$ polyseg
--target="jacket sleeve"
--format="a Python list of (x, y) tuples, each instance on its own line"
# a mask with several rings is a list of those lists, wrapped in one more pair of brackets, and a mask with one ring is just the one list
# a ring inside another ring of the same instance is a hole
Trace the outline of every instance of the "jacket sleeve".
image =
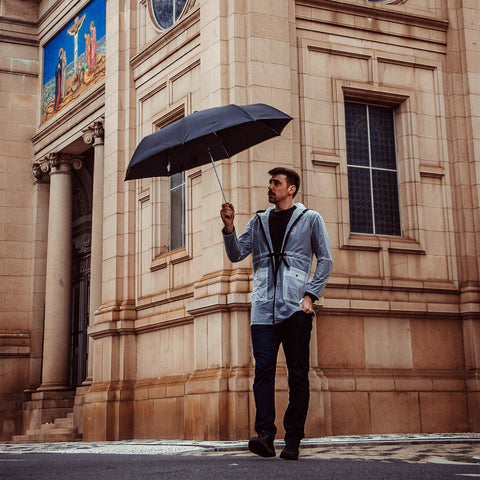
[(237, 237), (235, 228), (231, 234), (226, 234), (222, 229), (225, 248), (228, 257), (231, 262), (238, 262), (244, 259), (251, 253), (252, 249), (253, 226), (254, 216), (248, 223), (243, 234)]
[(322, 218), (318, 213), (312, 223), (311, 238), (313, 252), (317, 259), (317, 263), (314, 275), (307, 285), (306, 292), (313, 294), (318, 298), (321, 296), (329, 277), (332, 269), (333, 263), (331, 248), (329, 239), (325, 224)]

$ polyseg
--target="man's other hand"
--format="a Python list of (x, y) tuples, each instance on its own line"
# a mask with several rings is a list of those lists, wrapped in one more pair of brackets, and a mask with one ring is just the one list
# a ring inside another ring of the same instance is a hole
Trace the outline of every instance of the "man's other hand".
[(234, 222), (235, 212), (233, 205), (229, 203), (224, 203), (223, 205), (222, 203), (222, 208), (220, 211), (220, 215), (223, 222), (225, 226), (224, 231), (225, 229), (225, 233), (232, 233), (234, 229), (233, 222)]
[(311, 314), (313, 311), (313, 302), (311, 297), (307, 295), (306, 294), (301, 304), (302, 310), (306, 313)]

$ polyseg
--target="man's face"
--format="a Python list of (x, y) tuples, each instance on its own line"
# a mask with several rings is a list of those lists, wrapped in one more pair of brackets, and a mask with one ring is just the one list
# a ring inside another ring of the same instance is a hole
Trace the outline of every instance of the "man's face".
[(268, 193), (268, 201), (276, 205), (283, 200), (291, 196), (295, 189), (294, 185), (289, 187), (287, 183), (287, 179), (286, 175), (282, 174), (278, 174), (271, 177), (269, 182)]

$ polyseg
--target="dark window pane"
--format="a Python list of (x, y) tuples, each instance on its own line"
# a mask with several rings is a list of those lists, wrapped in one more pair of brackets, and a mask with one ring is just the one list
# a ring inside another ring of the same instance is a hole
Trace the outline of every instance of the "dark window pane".
[(184, 176), (183, 172), (173, 175), (170, 179), (170, 251), (185, 246), (185, 223)]
[(346, 102), (345, 107), (345, 113), (347, 148), (347, 161), (348, 165), (354, 165), (369, 166), (367, 115), (366, 105)]
[(396, 172), (372, 170), (374, 206), (375, 224), (375, 233), (387, 235), (400, 235), (400, 219), (398, 197), (398, 189)]
[(365, 168), (348, 167), (348, 185), (350, 212), (350, 226), (352, 232), (361, 233), (373, 233), (372, 209), (371, 198), (370, 170)]
[(176, 21), (180, 16), (182, 12), (186, 2), (186, 0), (175, 0), (175, 16), (174, 20)]
[(172, 189), (179, 186), (183, 184), (184, 180), (184, 176), (183, 172), (178, 173), (174, 174), (170, 177), (170, 189)]
[(396, 169), (395, 139), (393, 113), (391, 108), (373, 106), (369, 106), (370, 143), (372, 167), (381, 168)]

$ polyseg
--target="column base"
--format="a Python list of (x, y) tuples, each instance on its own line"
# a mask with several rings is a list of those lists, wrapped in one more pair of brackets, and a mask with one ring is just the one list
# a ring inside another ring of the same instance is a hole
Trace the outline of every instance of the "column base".
[(42, 383), (36, 390), (37, 392), (50, 391), (74, 391), (74, 388), (71, 386), (62, 384), (50, 383)]
[(93, 384), (93, 377), (87, 377), (82, 383), (82, 387), (89, 386)]

